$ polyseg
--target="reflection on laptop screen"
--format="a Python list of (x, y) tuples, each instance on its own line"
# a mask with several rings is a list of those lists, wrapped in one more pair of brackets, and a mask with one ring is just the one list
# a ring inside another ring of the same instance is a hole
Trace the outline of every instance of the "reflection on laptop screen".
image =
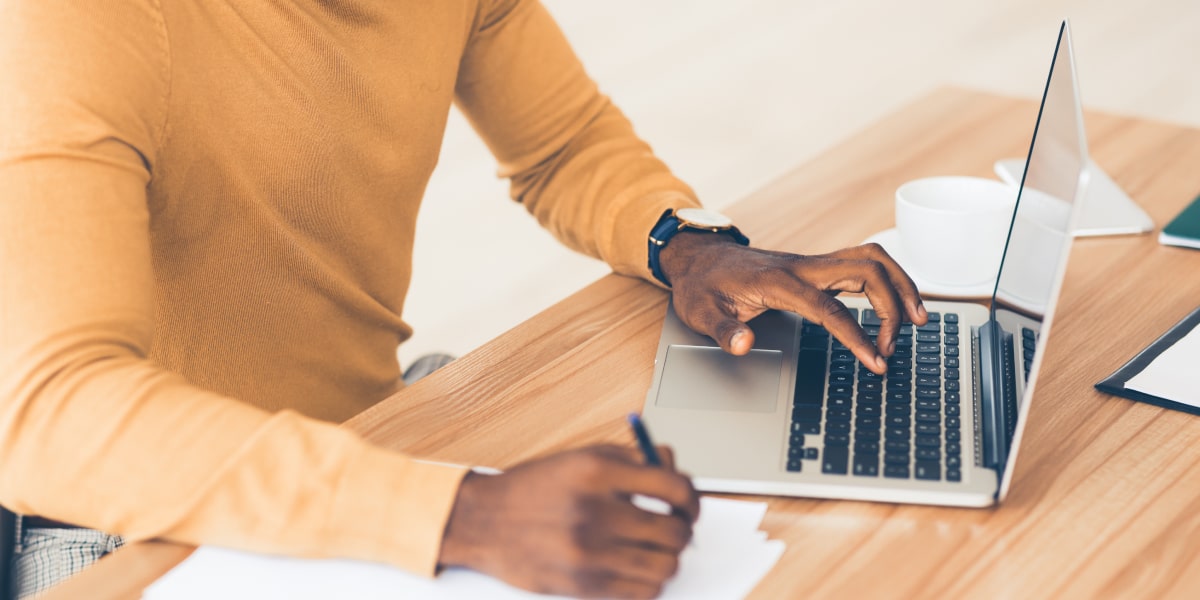
[(984, 453), (985, 465), (998, 469), (1002, 476), (1001, 498), (1007, 489), (1029, 399), (1035, 383), (1031, 375), (1035, 347), (1044, 344), (1044, 337), (1057, 295), (1057, 289), (1070, 247), (1072, 215), (1076, 213), (1086, 161), (1086, 144), (1068, 27), (1063, 21), (1033, 135), (990, 310), (992, 319), (980, 331), (981, 360), (985, 362), (980, 392), (984, 411), (988, 414)]
[(1068, 222), (1086, 161), (1084, 136), (1074, 70), (1063, 23), (1029, 152), (1013, 219), (993, 298), (993, 311), (999, 305), (1038, 317), (1046, 313), (1056, 275), (1067, 254), (1063, 239), (1068, 233)]

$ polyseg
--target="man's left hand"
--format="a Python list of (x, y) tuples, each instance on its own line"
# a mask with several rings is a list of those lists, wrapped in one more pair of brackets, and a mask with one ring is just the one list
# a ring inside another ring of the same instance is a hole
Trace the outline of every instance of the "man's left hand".
[[(817, 256), (804, 256), (745, 247), (723, 234), (685, 231), (675, 235), (659, 256), (661, 267), (673, 289), (673, 307), (682, 321), (694, 330), (712, 337), (727, 353), (744, 356), (753, 347), (754, 333), (745, 322), (770, 309), (788, 310), (822, 326), (847, 346), (864, 365), (880, 375), (886, 371), (886, 357), (893, 355), (896, 335), (905, 316), (917, 325), (926, 324), (928, 316), (914, 283), (897, 263), (877, 244), (867, 244)], [(834, 297), (840, 292), (865, 293), (882, 322), (875, 345), (843, 304)]]

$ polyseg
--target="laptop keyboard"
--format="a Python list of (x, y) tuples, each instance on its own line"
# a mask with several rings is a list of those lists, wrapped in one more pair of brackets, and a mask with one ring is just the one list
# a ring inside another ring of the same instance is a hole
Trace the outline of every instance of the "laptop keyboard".
[(1037, 333), (1030, 328), (1022, 327), (1022, 342), (1023, 374), (1026, 384), (1028, 381), (1034, 357), (1037, 340)]
[[(895, 355), (888, 359), (887, 375), (880, 376), (865, 368), (844, 345), (815, 323), (803, 321), (786, 468), (797, 473), (806, 468), (818, 468), (825, 474), (864, 477), (883, 477), (905, 479), (961, 481), (962, 452), (961, 447), (960, 356), (959, 318), (957, 313), (930, 313), (927, 325), (903, 324), (897, 338)], [(873, 342), (879, 332), (880, 319), (871, 309), (861, 312), (861, 323)]]

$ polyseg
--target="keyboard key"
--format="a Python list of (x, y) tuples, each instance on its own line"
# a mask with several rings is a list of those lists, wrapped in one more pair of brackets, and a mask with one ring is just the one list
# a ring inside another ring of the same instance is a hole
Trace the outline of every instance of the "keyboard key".
[(893, 357), (905, 358), (906, 359), (912, 356), (912, 349), (908, 347), (901, 347), (899, 346), (894, 349)]
[(959, 339), (957, 335), (946, 335), (944, 342), (947, 345), (951, 346), (955, 346), (959, 345)]
[(940, 465), (935, 461), (917, 461), (914, 466), (915, 479), (926, 480), (940, 480)]
[(913, 325), (910, 321), (905, 320), (901, 325), (899, 329), (899, 333), (904, 335), (908, 335), (912, 334), (913, 330)]
[(940, 332), (942, 326), (937, 322), (933, 321), (929, 321), (926, 325), (920, 325), (915, 327), (916, 331), (921, 332)]
[(952, 469), (948, 468), (946, 472), (946, 478), (948, 481), (957, 482), (961, 481), (961, 471), (958, 469)]
[(944, 323), (959, 323), (959, 315), (956, 313), (945, 313), (942, 319)]
[(952, 468), (961, 468), (961, 459), (959, 455), (948, 455), (946, 458), (946, 463), (947, 469)]
[(888, 416), (907, 416), (911, 414), (911, 404), (906, 402), (902, 403), (889, 403), (886, 408), (885, 411)]
[(940, 345), (936, 344), (916, 344), (915, 350), (918, 355), (923, 354), (935, 354), (940, 353), (941, 349)]
[(840, 396), (833, 397), (829, 399), (829, 407), (834, 408), (850, 408), (853, 404), (853, 402), (849, 396)]
[(881, 325), (881, 321), (875, 311), (870, 309), (866, 309), (862, 311), (862, 324), (865, 326), (877, 326)]
[(944, 362), (944, 366), (947, 368), (959, 368), (959, 359), (956, 357), (947, 357)]
[(941, 433), (941, 426), (936, 423), (916, 423), (916, 430), (918, 437), (923, 436), (939, 436)]
[(792, 424), (795, 426), (799, 426), (801, 433), (817, 435), (820, 434), (820, 422), (806, 421)]
[(900, 428), (908, 428), (911, 424), (911, 418), (907, 415), (889, 415), (886, 421), (889, 427)]
[(906, 390), (900, 390), (892, 391), (890, 389), (887, 395), (887, 400), (889, 404), (901, 404), (910, 402), (911, 398), (909, 392)]
[(841, 397), (848, 398), (852, 397), (853, 391), (853, 386), (846, 384), (834, 384), (829, 386), (827, 394), (830, 398), (837, 397)]
[(850, 424), (848, 420), (844, 421), (830, 421), (826, 423), (826, 430), (828, 434), (842, 434), (849, 433), (850, 429)]
[(902, 478), (906, 479), (909, 478), (909, 470), (907, 465), (886, 465), (884, 472), (885, 477), (894, 478)]
[(941, 361), (937, 355), (929, 354), (931, 355), (917, 355), (916, 360), (917, 364), (939, 364)]
[[(918, 423), (934, 423), (936, 424), (941, 422), (941, 415), (935, 411), (926, 411), (918, 410), (916, 414), (915, 418)], [(919, 425), (918, 430), (919, 432)]]
[(946, 432), (946, 436), (947, 441), (960, 441), (961, 437), (959, 429), (951, 429)]
[(921, 447), (940, 447), (941, 441), (939, 437), (932, 435), (918, 435), (915, 439), (916, 446)]
[(856, 439), (854, 446), (856, 453), (860, 453), (879, 454), (880, 446), (878, 441)]
[(827, 445), (824, 450), (824, 456), (822, 462), (822, 472), (828, 474), (847, 474), (849, 457), (849, 451), (848, 447)]
[(887, 380), (888, 392), (897, 391), (909, 391), (913, 388), (911, 382), (900, 380)]
[(819, 454), (819, 449), (814, 447), (805, 448), (804, 456), (803, 458), (807, 460), (814, 460), (818, 458)]
[(866, 369), (860, 369), (858, 375), (859, 381), (873, 381), (875, 382), (882, 381), (883, 376)]
[(878, 476), (878, 458), (874, 455), (865, 455), (856, 453), (854, 457), (853, 472), (855, 476)]
[(932, 388), (936, 388), (940, 387), (941, 381), (939, 377), (923, 376), (919, 375), (916, 379), (916, 387)]
[(825, 355), (824, 351), (810, 351), (804, 350), (798, 353), (797, 366), (797, 382), (794, 393), (794, 405), (821, 405), (824, 397), (823, 382), (824, 384), (826, 366)]
[(1022, 339), (1034, 340), (1036, 336), (1034, 331), (1030, 328), (1022, 327)]
[(941, 376), (941, 369), (939, 365), (935, 363), (930, 364), (919, 364), (916, 368), (917, 376)]
[(949, 455), (956, 455), (960, 454), (961, 448), (960, 444), (957, 442), (948, 442), (946, 445), (946, 453)]
[(907, 453), (900, 454), (894, 453), (885, 453), (884, 458), (884, 462), (887, 464), (891, 464), (908, 465), (910, 461)]
[(882, 397), (880, 393), (870, 392), (860, 392), (857, 397), (858, 405), (871, 404), (878, 405), (882, 403)]
[(854, 385), (854, 378), (850, 374), (842, 373), (829, 375), (829, 385), (840, 384)]
[(913, 339), (911, 336), (901, 335), (894, 340), (897, 349), (905, 347), (911, 347), (913, 343)]
[(882, 392), (882, 383), (877, 381), (861, 381), (859, 384), (858, 389), (863, 392), (874, 393)]
[(959, 403), (960, 397), (959, 392), (948, 392), (943, 395), (943, 401), (948, 404), (952, 403), (956, 404)]
[(945, 356), (950, 357), (958, 357), (958, 346), (946, 346), (944, 349)]
[(907, 455), (910, 449), (910, 443), (906, 440), (890, 440), (885, 443), (885, 452), (897, 454), (903, 454)]
[(912, 435), (908, 428), (888, 428), (885, 433), (885, 436), (888, 441), (908, 441)]
[(879, 417), (882, 412), (880, 405), (874, 404), (858, 404), (855, 408), (856, 415), (863, 416)]
[(789, 459), (787, 462), (787, 471), (792, 472), (801, 472), (802, 468), (802, 461), (799, 459)]
[(955, 416), (948, 416), (946, 419), (946, 427), (949, 429), (959, 429), (961, 424), (959, 418)]
[(938, 333), (932, 332), (918, 332), (915, 336), (916, 341), (923, 343), (937, 343), (941, 341), (941, 337)]
[(959, 381), (953, 380), (949, 380), (945, 382), (944, 389), (948, 392), (955, 392), (959, 391), (960, 387)]
[(956, 324), (947, 324), (944, 328), (944, 333), (955, 335), (959, 334), (959, 326)]
[(852, 352), (847, 349), (843, 350), (838, 349), (832, 352), (830, 356), (833, 362), (854, 362), (856, 359)]
[(948, 404), (945, 408), (945, 414), (948, 416), (957, 416), (960, 414), (960, 410), (959, 405), (955, 404)]
[(947, 368), (945, 372), (945, 379), (950, 380), (958, 380), (960, 376), (959, 369), (955, 368)]
[(855, 426), (856, 432), (860, 433), (864, 430), (878, 430), (881, 426), (881, 419), (877, 416), (859, 416), (855, 422)]
[(844, 363), (833, 363), (830, 367), (830, 373), (843, 373), (852, 375), (854, 372), (854, 363)]
[(941, 313), (937, 312), (928, 312), (928, 323), (936, 323), (941, 321)]
[(790, 435), (789, 439), (789, 443), (794, 446), (803, 446), (805, 442), (805, 437), (803, 433), (795, 432)]
[(869, 429), (861, 429), (855, 432), (856, 440), (862, 440), (878, 442), (880, 438), (880, 433), (878, 428), (871, 428)]
[(828, 433), (825, 437), (825, 447), (827, 448), (835, 446), (840, 447), (848, 447), (850, 442), (849, 435), (845, 433)]
[(822, 411), (820, 406), (814, 406), (804, 405), (794, 407), (793, 412), (792, 420), (802, 422), (819, 422), (822, 417)]
[(918, 411), (939, 411), (941, 407), (939, 402), (935, 399), (918, 399), (916, 403), (916, 407)]
[(826, 420), (840, 420), (849, 421), (851, 416), (851, 412), (849, 407), (831, 407), (826, 410)]
[(789, 459), (799, 459), (803, 457), (803, 453), (804, 449), (798, 446), (791, 446), (788, 450), (788, 455)]
[(914, 392), (917, 399), (935, 400), (941, 398), (942, 394), (941, 391), (933, 388), (919, 388)]
[(919, 447), (915, 453), (915, 457), (918, 461), (927, 460), (931, 460), (935, 461), (940, 460), (941, 454), (938, 449), (926, 447)]

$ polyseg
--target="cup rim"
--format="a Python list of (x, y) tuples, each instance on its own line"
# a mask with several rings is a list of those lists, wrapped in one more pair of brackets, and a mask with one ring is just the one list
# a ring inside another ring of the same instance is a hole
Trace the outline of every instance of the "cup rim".
[(904, 196), (903, 190), (921, 184), (927, 184), (931, 182), (948, 183), (952, 181), (961, 182), (967, 182), (971, 185), (977, 185), (1010, 191), (1014, 189), (1002, 181), (982, 177), (953, 175), (955, 176), (930, 176), (907, 181), (898, 186), (895, 193), (896, 204), (904, 204), (910, 207), (931, 213), (949, 215), (960, 215), (968, 213), (1011, 213), (1017, 200), (1015, 190), (1013, 192), (1012, 202), (1003, 207), (989, 208), (974, 207), (960, 210), (930, 207), (918, 204)]

